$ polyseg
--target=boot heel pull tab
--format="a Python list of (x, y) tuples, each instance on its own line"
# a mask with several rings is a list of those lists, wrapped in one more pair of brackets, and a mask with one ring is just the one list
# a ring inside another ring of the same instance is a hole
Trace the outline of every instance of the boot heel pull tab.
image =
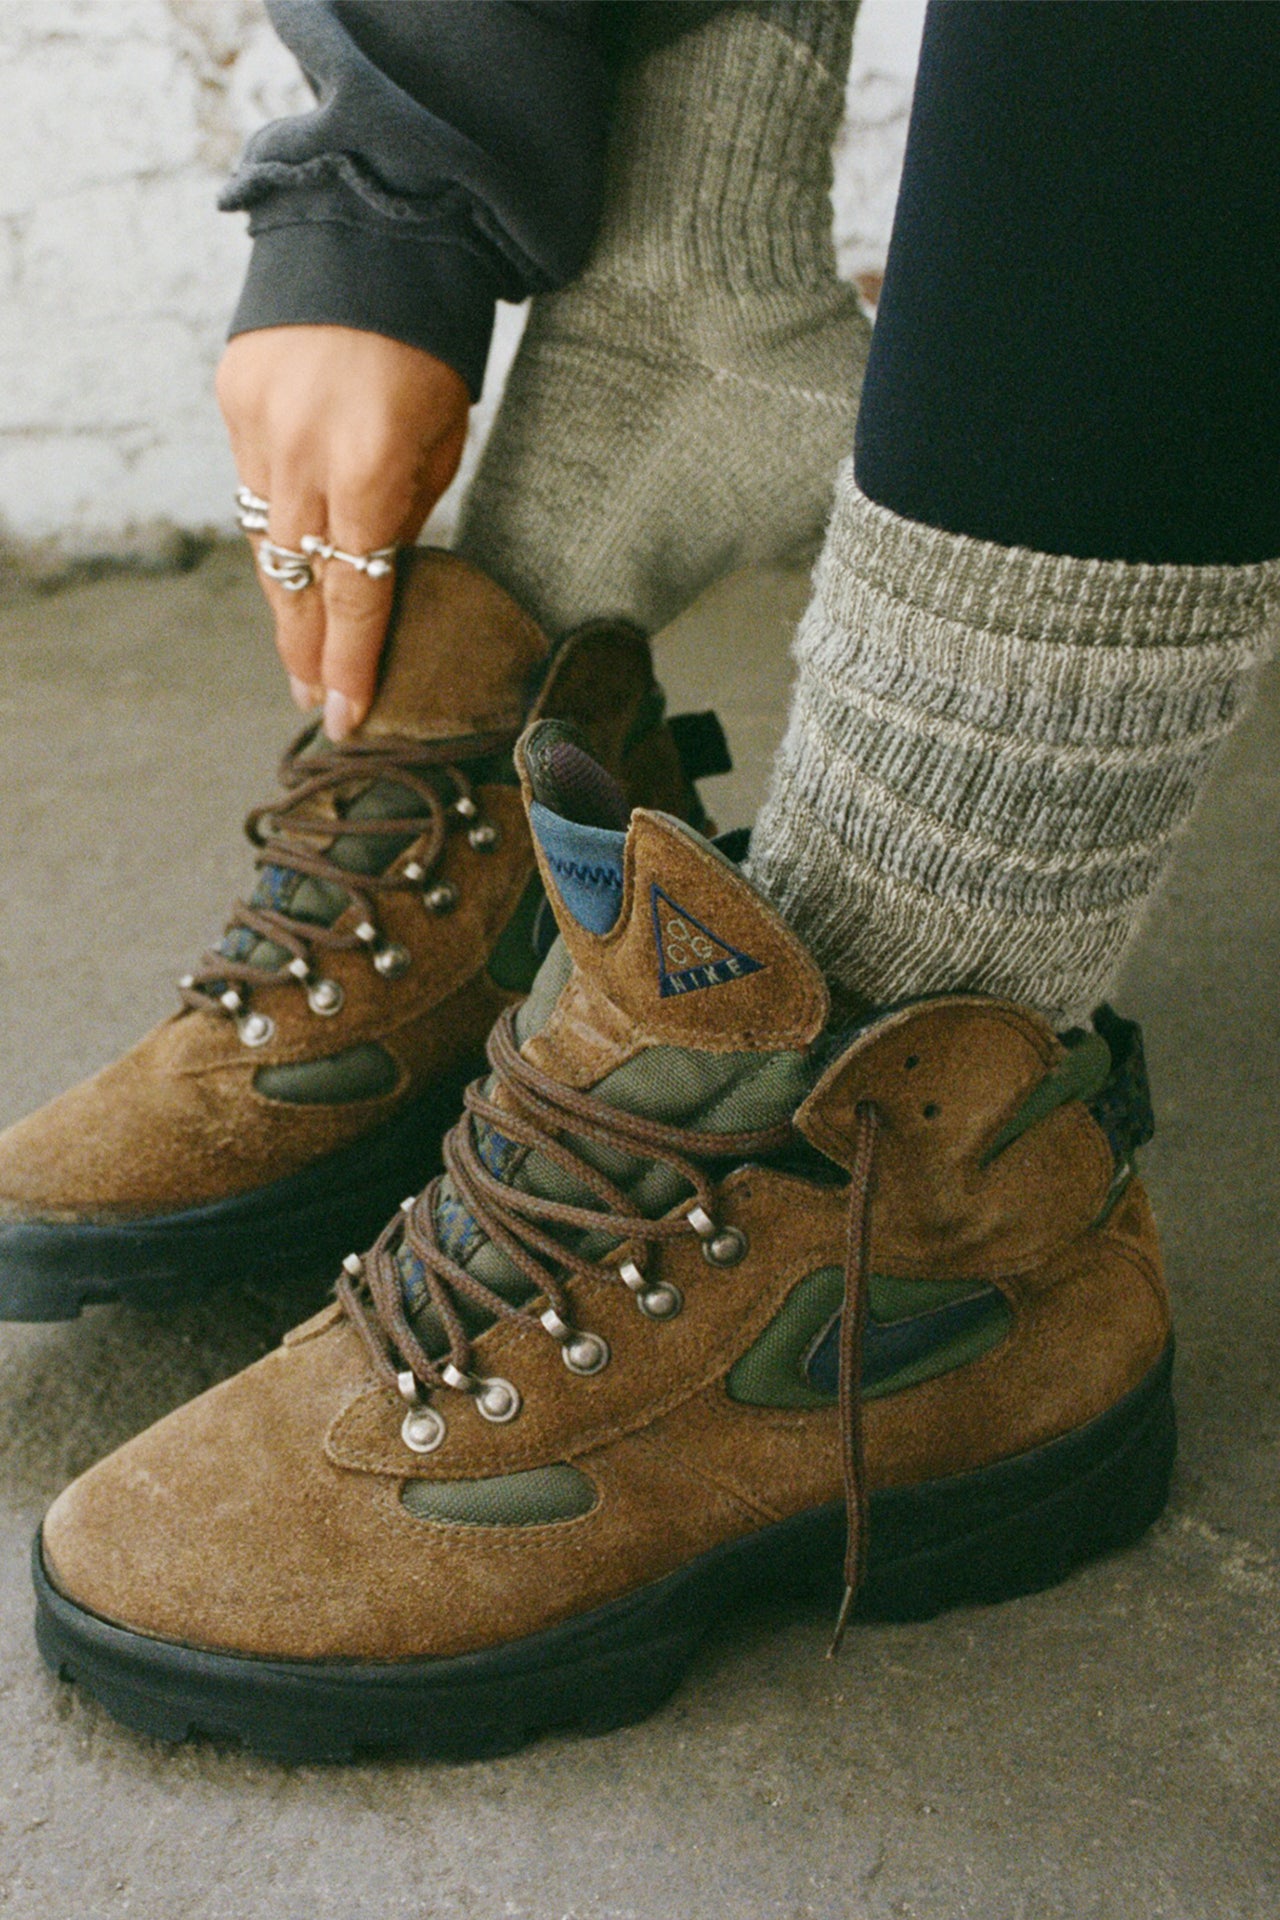
[(733, 771), (732, 757), (721, 721), (715, 711), (671, 715), (667, 723), (684, 775), (691, 782)]
[(1093, 1028), (1105, 1041), (1111, 1053), (1113, 1066), (1107, 1082), (1090, 1104), (1091, 1112), (1110, 1140), (1118, 1161), (1130, 1160), (1135, 1152), (1154, 1138), (1155, 1121), (1140, 1024), (1119, 1016), (1109, 1004), (1104, 1003), (1092, 1015)]

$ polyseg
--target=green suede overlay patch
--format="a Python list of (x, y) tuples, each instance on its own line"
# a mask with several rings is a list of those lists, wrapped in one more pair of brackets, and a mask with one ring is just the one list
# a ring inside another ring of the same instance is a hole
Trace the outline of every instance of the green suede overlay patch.
[[(730, 1398), (744, 1404), (813, 1410), (834, 1404), (834, 1395), (814, 1387), (805, 1376), (806, 1359), (843, 1304), (844, 1276), (840, 1266), (828, 1266), (809, 1274), (791, 1293), (780, 1311), (731, 1370), (725, 1383)], [(866, 1399), (888, 1395), (974, 1360), (1003, 1340), (1013, 1317), (1004, 1299), (993, 1297), (988, 1317), (863, 1391)], [(868, 1315), (887, 1325), (948, 1306), (979, 1292), (972, 1282), (929, 1282), (873, 1275), (868, 1287)]]
[(463, 1481), (409, 1480), (400, 1494), (403, 1506), (413, 1517), (442, 1524), (470, 1526), (525, 1526), (544, 1525), (576, 1518), (592, 1510), (597, 1501), (596, 1490), (587, 1476), (569, 1464), (561, 1463), (492, 1478)]

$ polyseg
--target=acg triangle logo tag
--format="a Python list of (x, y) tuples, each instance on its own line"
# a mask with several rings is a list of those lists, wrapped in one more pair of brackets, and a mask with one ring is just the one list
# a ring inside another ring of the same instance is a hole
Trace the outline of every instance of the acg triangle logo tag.
[(762, 970), (763, 964), (721, 938), (654, 884), (651, 888), (651, 901), (658, 966), (660, 996), (665, 998), (722, 984)]

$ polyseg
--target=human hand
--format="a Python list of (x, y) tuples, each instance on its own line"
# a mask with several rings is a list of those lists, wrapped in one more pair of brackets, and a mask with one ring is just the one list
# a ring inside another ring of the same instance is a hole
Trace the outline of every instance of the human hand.
[[(457, 470), (466, 435), (470, 396), (461, 375), (426, 351), (374, 333), (327, 324), (272, 327), (239, 335), (228, 344), (217, 371), (216, 390), (242, 484), (269, 502), (268, 536), (276, 545), (297, 551), (304, 536), (319, 536), (352, 555), (413, 541)], [(294, 592), (259, 574), (275, 619), (277, 644), (296, 702), (305, 709), (323, 702), (325, 731), (337, 742), (361, 722), (371, 703), (394, 590), (394, 575), (376, 578), (338, 561), (317, 562), (314, 585)]]

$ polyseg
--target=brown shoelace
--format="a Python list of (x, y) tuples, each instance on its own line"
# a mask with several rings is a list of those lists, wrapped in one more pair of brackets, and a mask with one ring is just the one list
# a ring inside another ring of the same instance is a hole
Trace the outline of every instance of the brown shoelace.
[[(244, 832), (258, 851), (255, 868), (278, 868), (340, 887), (359, 911), (355, 930), (345, 933), (272, 907), (237, 901), (224, 933), (244, 929), (279, 946), (292, 958), (279, 967), (258, 965), (211, 950), (179, 986), (188, 1007), (240, 1013), (245, 991), (293, 980), (308, 985), (315, 950), (350, 951), (363, 946), (375, 952), (381, 943), (374, 897), (396, 890), (422, 890), (442, 857), (451, 818), (476, 829), (479, 813), (459, 749), (469, 761), (510, 746), (513, 735), (495, 735), (440, 742), (389, 739), (374, 746), (316, 744), (321, 723), (313, 722), (289, 745), (279, 766), (282, 796), (249, 812)], [(361, 819), (306, 812), (314, 802), (358, 785), (362, 790), (382, 778), (408, 789), (423, 801), (426, 813)], [(357, 874), (327, 858), (322, 847), (338, 838), (407, 838), (411, 843), (383, 874)], [(446, 800), (439, 789), (442, 781), (449, 782), (453, 796)]]
[[(454, 1302), (463, 1298), (492, 1317), (546, 1332), (548, 1309), (568, 1339), (573, 1333), (567, 1283), (574, 1276), (605, 1284), (625, 1285), (620, 1268), (628, 1262), (642, 1275), (652, 1246), (697, 1234), (704, 1240), (715, 1238), (715, 1185), (700, 1161), (740, 1161), (779, 1150), (793, 1137), (790, 1123), (753, 1131), (714, 1133), (675, 1127), (629, 1113), (566, 1086), (521, 1056), (515, 1034), (513, 1009), (498, 1017), (486, 1050), (495, 1082), (492, 1093), (480, 1079), (466, 1089), (464, 1114), (443, 1141), (444, 1167), (459, 1204), (476, 1226), (526, 1279), (533, 1295), (546, 1297), (546, 1310), (514, 1305), (453, 1258), (440, 1242), (435, 1218), (443, 1175), (392, 1220), (361, 1265), (362, 1291), (348, 1274), (339, 1281), (338, 1293), (383, 1376), (398, 1384), (402, 1374), (395, 1355), (423, 1390), (457, 1387), (460, 1377), (474, 1390), (472, 1347)], [(655, 1220), (636, 1212), (628, 1195), (565, 1142), (572, 1134), (602, 1147), (658, 1161), (679, 1175), (694, 1192), (679, 1212)], [(513, 1144), (540, 1153), (601, 1202), (599, 1206), (576, 1205), (523, 1191), (504, 1182), (485, 1163), (478, 1128), (486, 1123)], [(434, 1358), (425, 1350), (406, 1317), (397, 1255), (403, 1250), (415, 1257), (449, 1346), (448, 1357)], [(605, 1261), (586, 1259), (553, 1234), (554, 1227), (600, 1232), (623, 1245)]]
[[(455, 1303), (464, 1299), (487, 1315), (570, 1341), (574, 1335), (566, 1283), (574, 1275), (598, 1284), (635, 1285), (653, 1248), (695, 1233), (707, 1244), (721, 1231), (715, 1224), (716, 1183), (703, 1163), (741, 1162), (781, 1150), (795, 1138), (789, 1121), (767, 1129), (717, 1134), (671, 1126), (622, 1111), (560, 1082), (521, 1056), (516, 1038), (513, 1009), (496, 1022), (486, 1048), (494, 1086), (478, 1079), (466, 1091), (464, 1113), (444, 1141), (444, 1173), (401, 1209), (363, 1260), (351, 1255), (337, 1285), (337, 1298), (360, 1335), (379, 1374), (410, 1400), (420, 1390), (481, 1392), (486, 1384), (473, 1370), (473, 1347)], [(844, 1596), (830, 1652), (837, 1650), (860, 1576), (865, 1536), (859, 1381), (875, 1138), (879, 1122), (873, 1106), (859, 1106), (851, 1175), (845, 1294), (839, 1357), (839, 1404), (848, 1531)], [(436, 1216), (442, 1181), (447, 1175), (457, 1200), (483, 1236), (503, 1252), (547, 1308), (514, 1304), (468, 1271), (440, 1244)], [(693, 1191), (677, 1210), (654, 1220), (635, 1212), (630, 1197), (566, 1143), (570, 1135), (605, 1148), (658, 1161), (679, 1175)], [(483, 1125), (552, 1162), (602, 1203), (597, 1208), (550, 1199), (509, 1186), (485, 1162), (478, 1129)], [(429, 1354), (408, 1320), (398, 1256), (406, 1251), (416, 1260), (448, 1347), (447, 1357)], [(620, 1244), (604, 1260), (586, 1260), (553, 1235), (555, 1227), (602, 1233)], [(634, 1279), (622, 1280), (629, 1263)]]
[(872, 1102), (860, 1102), (855, 1111), (854, 1145), (850, 1163), (850, 1201), (846, 1233), (845, 1282), (838, 1355), (838, 1400), (847, 1527), (843, 1594), (827, 1656), (832, 1659), (840, 1649), (864, 1567), (867, 1535), (867, 1505), (862, 1437), (861, 1398), (862, 1347), (870, 1266), (870, 1223), (876, 1141), (881, 1116)]

